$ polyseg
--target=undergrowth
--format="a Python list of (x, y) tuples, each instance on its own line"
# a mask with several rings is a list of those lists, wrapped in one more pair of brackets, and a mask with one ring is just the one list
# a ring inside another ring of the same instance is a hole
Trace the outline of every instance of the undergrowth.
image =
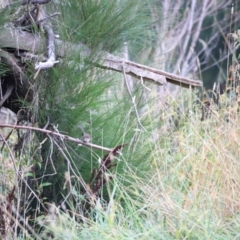
[[(47, 236), (47, 233), (53, 233), (55, 239), (239, 239), (240, 215), (240, 205), (239, 146), (240, 138), (239, 115), (235, 104), (230, 107), (226, 107), (216, 110), (212, 110), (209, 118), (201, 121), (201, 111), (192, 108), (188, 109), (187, 114), (182, 113), (178, 126), (169, 125), (166, 130), (166, 125), (159, 123), (159, 127), (151, 130), (154, 136), (147, 132), (141, 133), (142, 137), (139, 142), (135, 157), (145, 153), (147, 145), (151, 150), (150, 154), (139, 160), (145, 162), (137, 172), (126, 151), (121, 160), (124, 166), (122, 174), (116, 174), (107, 187), (109, 198), (108, 203), (104, 205), (100, 200), (96, 202), (89, 218), (73, 215), (55, 210), (53, 222), (45, 224), (46, 228), (42, 236)], [(155, 111), (155, 107), (149, 107), (149, 116)], [(153, 127), (157, 120), (155, 119), (151, 121)], [(82, 218), (80, 222), (74, 221), (78, 217)], [(189, 93), (187, 100), (192, 101), (191, 97)]]

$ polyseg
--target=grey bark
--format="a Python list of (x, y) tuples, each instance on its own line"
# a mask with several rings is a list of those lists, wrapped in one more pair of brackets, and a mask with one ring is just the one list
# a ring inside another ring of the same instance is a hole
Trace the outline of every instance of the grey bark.
[[(143, 80), (151, 82), (157, 85), (165, 85), (167, 81), (173, 84), (188, 88), (191, 87), (202, 87), (202, 81), (198, 80), (193, 80), (188, 78), (182, 77), (160, 70), (143, 65), (133, 62), (127, 60), (113, 55), (107, 52), (103, 53), (103, 58), (101, 62), (94, 62), (95, 66), (102, 68), (111, 70), (119, 72), (123, 72), (123, 67), (126, 74), (133, 76), (140, 80)], [(29, 51), (33, 53), (43, 53), (47, 50), (46, 43), (46, 39), (39, 35), (34, 35), (30, 33), (26, 32), (22, 32), (16, 29), (7, 28), (1, 31), (0, 38), (0, 48), (14, 48)], [(74, 52), (79, 52), (82, 58), (88, 57), (91, 53), (91, 49), (90, 49), (85, 45), (81, 43), (77, 44), (66, 42), (57, 39), (55, 40), (56, 50), (56, 56), (61, 57), (66, 57), (69, 53)]]

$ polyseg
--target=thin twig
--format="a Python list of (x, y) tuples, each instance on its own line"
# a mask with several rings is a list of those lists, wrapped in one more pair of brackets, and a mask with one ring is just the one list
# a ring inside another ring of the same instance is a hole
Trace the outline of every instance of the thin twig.
[[(5, 143), (5, 144), (7, 147), (10, 154), (10, 158), (13, 164), (13, 165), (15, 172), (19, 178), (20, 179), (25, 183), (27, 187), (36, 198), (37, 200), (38, 198), (39, 202), (41, 202), (39, 198), (29, 185), (21, 172), (19, 171), (18, 170), (14, 160), (15, 160), (15, 158), (12, 151), (9, 146), (2, 134), (0, 133), (1, 138), (2, 138)], [(46, 209), (42, 203), (41, 204), (44, 209)], [(13, 126), (15, 125), (11, 125), (9, 126)], [(18, 126), (17, 124), (16, 126)]]
[(137, 119), (137, 122), (140, 127), (145, 131), (146, 131), (146, 130), (142, 124), (141, 123), (137, 108), (135, 101), (135, 97), (132, 96), (130, 88), (128, 84), (128, 80), (125, 72), (125, 67), (123, 62), (123, 74), (127, 89), (129, 95), (132, 101), (134, 108)]
[(58, 12), (54, 13), (46, 17), (35, 22), (35, 24), (39, 24), (49, 19), (50, 18), (57, 16), (61, 15), (59, 14), (61, 13)]
[(79, 177), (73, 168), (71, 164), (70, 160), (65, 153), (62, 147), (53, 139), (54, 144), (55, 144), (64, 157), (68, 164), (68, 166), (73, 173), (80, 181), (85, 190), (88, 194), (90, 196), (92, 195), (89, 192), (89, 190), (86, 183), (85, 182), (82, 178), (81, 175)]
[[(8, 217), (13, 221), (14, 221), (16, 225), (20, 228), (21, 228), (22, 231), (27, 233), (26, 229), (26, 227), (28, 231), (31, 232), (31, 233), (35, 238), (36, 239), (42, 240), (41, 239), (33, 229), (27, 222), (19, 213), (17, 214), (17, 213), (13, 207), (10, 209), (17, 215), (18, 215), (19, 219), (19, 220), (13, 216), (12, 215), (12, 214), (7, 211), (7, 210), (0, 206), (1, 209), (7, 217)], [(23, 222), (25, 226), (24, 226), (19, 222), (21, 221)]]
[(67, 140), (79, 144), (93, 148), (102, 150), (106, 151), (111, 152), (113, 149), (101, 146), (91, 143), (86, 143), (83, 141), (79, 139), (71, 137), (70, 136), (58, 133), (55, 132), (50, 130), (38, 128), (37, 127), (25, 126), (18, 125), (6, 124), (1, 124), (0, 122), (0, 128), (10, 128), (23, 129), (36, 131), (51, 135), (59, 137), (63, 139), (63, 140)]
[(22, 1), (21, 5), (32, 4), (46, 4), (50, 2), (52, 0), (22, 0)]

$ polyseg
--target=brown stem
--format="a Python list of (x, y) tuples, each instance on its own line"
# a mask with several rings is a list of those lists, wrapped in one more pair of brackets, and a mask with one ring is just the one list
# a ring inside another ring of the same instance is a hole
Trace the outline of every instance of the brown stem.
[(113, 149), (105, 147), (90, 143), (86, 143), (81, 140), (80, 140), (76, 138), (71, 137), (67, 135), (61, 134), (50, 130), (38, 128), (37, 127), (25, 126), (18, 125), (4, 124), (0, 124), (0, 128), (8, 128), (23, 129), (36, 131), (44, 133), (49, 135), (56, 136), (68, 141), (74, 142), (78, 144), (84, 145), (93, 148), (103, 150), (108, 152), (112, 152), (113, 150)]

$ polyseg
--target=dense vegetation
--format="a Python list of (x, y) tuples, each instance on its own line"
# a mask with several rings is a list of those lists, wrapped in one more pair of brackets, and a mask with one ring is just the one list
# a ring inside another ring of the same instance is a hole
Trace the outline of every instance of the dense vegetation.
[[(3, 112), (11, 110), (11, 116), (17, 118), (17, 126), (10, 128), (1, 128), (1, 149), (0, 235), (6, 239), (218, 239), (239, 239), (240, 209), (239, 142), (240, 138), (237, 59), (226, 55), (223, 60), (232, 60), (231, 77), (227, 78), (227, 91), (221, 95), (218, 88), (203, 94), (203, 89), (173, 89), (169, 87), (158, 87), (126, 75), (99, 68), (107, 52), (123, 56), (128, 59), (177, 73), (181, 66), (180, 75), (194, 75), (200, 77), (212, 47), (207, 48), (208, 35), (204, 34), (209, 21), (216, 30), (218, 13), (226, 23), (229, 3), (208, 4), (203, 0), (201, 12), (197, 1), (177, 1), (175, 18), (166, 15), (175, 1), (164, 2), (150, 1), (143, 3), (137, 0), (64, 1), (50, 1), (44, 6), (22, 5), (25, 1), (16, 2), (0, 10), (0, 76), (3, 95), (11, 90), (11, 94), (1, 106), (1, 116), (5, 116)], [(47, 21), (64, 44), (64, 54), (57, 56), (58, 63), (47, 69), (35, 69), (37, 63), (44, 61), (45, 52), (29, 55), (22, 49), (1, 47), (1, 36), (7, 28), (46, 37), (47, 27), (39, 22), (38, 15), (42, 7), (49, 17)], [(183, 37), (195, 29), (194, 35), (186, 45), (181, 45), (186, 39), (182, 38), (172, 50), (168, 43), (186, 23), (185, 16), (192, 16), (194, 11), (202, 13), (196, 16), (195, 21)], [(91, 143), (82, 141), (80, 126), (91, 135)], [(224, 77), (216, 74), (211, 85), (220, 83)], [(240, 37), (236, 34), (231, 36), (236, 46), (240, 41)], [(86, 56), (85, 52), (90, 49), (90, 53)], [(232, 22), (237, 21), (234, 15)]]

